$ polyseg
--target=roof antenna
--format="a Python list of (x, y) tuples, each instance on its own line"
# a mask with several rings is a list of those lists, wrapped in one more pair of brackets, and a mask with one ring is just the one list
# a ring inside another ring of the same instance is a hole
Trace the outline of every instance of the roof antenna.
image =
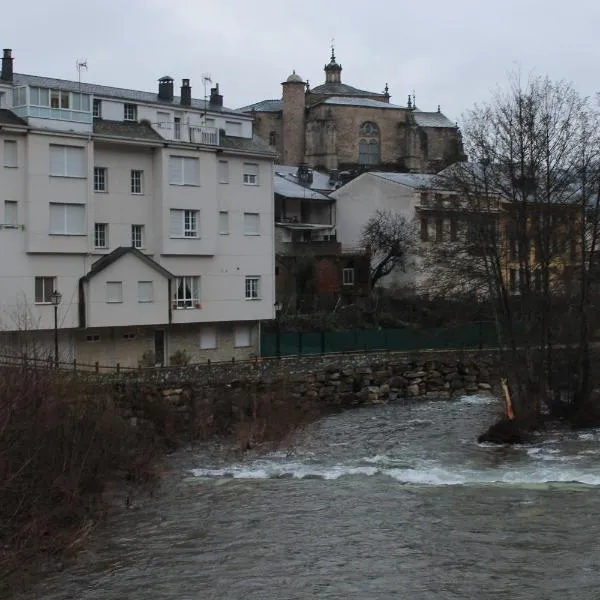
[(78, 81), (79, 89), (81, 89), (81, 72), (83, 68), (87, 71), (88, 67), (87, 62), (87, 58), (84, 59), (77, 59), (76, 62), (76, 68), (78, 72)]
[(208, 73), (202, 73), (202, 79), (204, 91), (204, 113), (203, 117), (204, 121), (204, 125), (206, 125), (207, 113), (208, 100), (207, 89), (207, 84), (212, 82), (211, 75)]

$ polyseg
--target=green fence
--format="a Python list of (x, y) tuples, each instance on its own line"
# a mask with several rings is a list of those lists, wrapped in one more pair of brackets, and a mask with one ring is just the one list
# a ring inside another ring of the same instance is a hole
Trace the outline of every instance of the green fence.
[(494, 323), (482, 322), (447, 328), (439, 328), (419, 330), (405, 329), (353, 330), (350, 331), (299, 333), (295, 332), (275, 333), (262, 333), (261, 338), (261, 353), (263, 357), (318, 354), (363, 351), (387, 350), (392, 351), (409, 351), (429, 349), (480, 348), (497, 346), (497, 337)]

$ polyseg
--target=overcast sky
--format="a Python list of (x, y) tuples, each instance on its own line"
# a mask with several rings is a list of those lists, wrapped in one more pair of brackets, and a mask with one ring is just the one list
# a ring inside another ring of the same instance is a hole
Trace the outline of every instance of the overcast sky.
[(98, 3), (79, 0), (31, 0), (21, 3), (4, 1), (0, 23), (0, 46), (12, 48), (17, 72), (77, 80), (76, 59), (87, 58), (89, 70), (82, 73), (82, 81), (152, 91), (159, 76), (171, 75), (179, 86), (181, 77), (190, 78), (194, 97), (203, 97), (202, 73), (210, 73), (214, 82), (219, 82), (225, 105), (234, 108), (281, 95), (281, 82), (294, 70), (314, 86), (324, 82), (323, 66), (329, 59), (331, 38), (335, 39), (335, 55), (343, 67), (342, 81), (363, 89), (380, 92), (388, 82), (393, 103), (405, 105), (408, 94), (415, 90), (418, 107), (434, 111), (439, 103), (447, 116), (460, 122), (460, 115), (476, 102), (486, 101), (495, 85), (505, 83), (507, 71), (519, 70), (571, 81), (580, 93), (592, 96), (600, 89), (600, 48), (597, 31), (600, 20), (600, 2), (592, 0), (487, 0), (435, 0), (406, 2), (350, 0), (104, 0)]

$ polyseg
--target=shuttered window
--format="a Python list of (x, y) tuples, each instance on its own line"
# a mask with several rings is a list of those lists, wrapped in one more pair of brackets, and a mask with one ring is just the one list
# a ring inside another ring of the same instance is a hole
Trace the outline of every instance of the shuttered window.
[(70, 177), (86, 177), (85, 153), (84, 148), (72, 146), (54, 145), (50, 145), (49, 150), (49, 174), (53, 176)]
[(85, 205), (81, 204), (72, 204), (50, 203), (49, 210), (50, 221), (49, 228), (51, 234), (72, 235), (81, 235), (85, 234)]
[(172, 185), (199, 185), (199, 162), (198, 158), (178, 156), (170, 156), (169, 163), (169, 183)]

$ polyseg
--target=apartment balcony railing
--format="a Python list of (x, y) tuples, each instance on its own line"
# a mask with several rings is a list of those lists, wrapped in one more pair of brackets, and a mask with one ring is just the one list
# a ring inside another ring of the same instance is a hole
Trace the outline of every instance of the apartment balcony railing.
[(189, 126), (189, 132), (190, 142), (200, 144), (218, 146), (219, 144), (219, 130), (213, 127), (199, 126)]

